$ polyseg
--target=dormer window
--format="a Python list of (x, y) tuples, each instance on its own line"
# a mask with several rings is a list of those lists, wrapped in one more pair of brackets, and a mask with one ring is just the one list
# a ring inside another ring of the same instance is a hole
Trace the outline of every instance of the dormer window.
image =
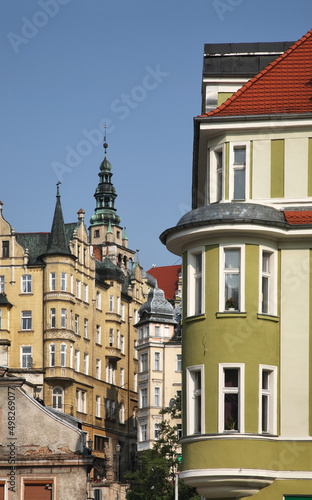
[(230, 148), (230, 167), (229, 190), (230, 198), (231, 200), (242, 201), (248, 199), (249, 163), (249, 143), (231, 143)]
[(208, 189), (207, 198), (209, 203), (218, 202), (222, 201), (224, 198), (224, 157), (223, 146), (219, 146), (210, 150), (209, 160), (208, 177)]

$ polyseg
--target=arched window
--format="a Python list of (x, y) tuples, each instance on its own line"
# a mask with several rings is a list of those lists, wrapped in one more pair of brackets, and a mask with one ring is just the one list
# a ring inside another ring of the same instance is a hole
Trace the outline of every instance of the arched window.
[(64, 392), (62, 388), (60, 387), (55, 387), (53, 390), (52, 407), (59, 410), (63, 410), (63, 402)]

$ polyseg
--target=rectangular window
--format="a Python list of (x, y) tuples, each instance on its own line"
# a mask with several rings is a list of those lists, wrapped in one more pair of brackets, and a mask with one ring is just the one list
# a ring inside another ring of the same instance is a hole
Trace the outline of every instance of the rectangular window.
[(2, 244), (2, 257), (4, 258), (8, 258), (9, 256), (9, 241), (3, 241)]
[(154, 370), (156, 371), (160, 371), (160, 352), (154, 352)]
[(133, 382), (134, 392), (137, 392), (138, 384), (138, 374), (136, 373), (134, 373)]
[(0, 329), (2, 329), (2, 309), (0, 309)]
[(219, 364), (219, 432), (244, 432), (244, 364)]
[(244, 200), (248, 199), (249, 168), (249, 164), (250, 148), (249, 143), (231, 143), (230, 148), (230, 175), (229, 182), (230, 200)]
[(74, 292), (74, 277), (71, 273), (70, 278), (70, 291), (72, 295)]
[(67, 348), (66, 344), (61, 344), (61, 351), (60, 349), (61, 357), (61, 367), (66, 367), (66, 356)]
[(97, 418), (101, 418), (101, 398), (100, 396), (96, 396), (96, 416)]
[(202, 250), (199, 250), (188, 253), (188, 302), (187, 304), (188, 316), (203, 314), (204, 312), (204, 282), (203, 278), (204, 274), (204, 253)]
[(125, 321), (125, 306), (122, 302), (121, 307), (121, 320), (124, 321)]
[(86, 392), (82, 390), (77, 389), (76, 392), (76, 407), (77, 411), (82, 413), (86, 413)]
[(147, 388), (142, 388), (140, 392), (141, 400), (141, 408), (144, 408), (148, 406), (147, 393)]
[(81, 282), (80, 280), (76, 280), (76, 295), (77, 299), (81, 299)]
[(83, 300), (84, 302), (88, 302), (88, 286), (87, 284), (83, 284)]
[(205, 433), (204, 410), (204, 367), (201, 365), (187, 368), (187, 434), (200, 434)]
[(55, 365), (55, 344), (50, 344), (50, 367), (54, 367)]
[(78, 336), (79, 334), (79, 315), (77, 314), (75, 314), (75, 332)]
[(101, 378), (101, 359), (96, 359), (96, 378), (100, 380)]
[(177, 371), (180, 372), (182, 371), (182, 355), (180, 354), (178, 354), (176, 360)]
[(117, 330), (117, 341), (116, 339), (117, 348), (120, 349), (120, 330)]
[(210, 149), (209, 160), (209, 167), (208, 175), (209, 181), (207, 197), (209, 203), (220, 202), (224, 197), (224, 160), (223, 147), (218, 146), (218, 148)]
[(31, 330), (32, 328), (32, 312), (30, 311), (22, 311), (21, 314), (21, 330)]
[(62, 291), (66, 291), (67, 289), (67, 273), (63, 272), (61, 274), (61, 289)]
[(31, 293), (32, 291), (32, 276), (28, 274), (23, 276), (22, 275), (21, 289), (21, 293)]
[(111, 419), (114, 420), (116, 419), (116, 405), (115, 401), (111, 401)]
[(89, 354), (85, 353), (84, 354), (84, 374), (87, 375), (89, 374)]
[(277, 254), (262, 247), (260, 247), (260, 296), (259, 311), (264, 314), (277, 315), (277, 303), (276, 299), (277, 293), (277, 276), (276, 278), (277, 270)]
[(140, 364), (141, 372), (145, 372), (148, 371), (148, 353), (143, 353), (145, 354), (141, 354), (140, 359)]
[(159, 325), (155, 325), (155, 337), (160, 338), (161, 334), (160, 336), (160, 327)]
[(111, 417), (111, 403), (109, 399), (106, 399), (105, 404), (105, 417), (106, 419), (110, 419)]
[(56, 289), (56, 274), (55, 272), (51, 272), (50, 275), (50, 291), (55, 291)]
[(154, 406), (159, 407), (160, 405), (160, 387), (154, 387)]
[(100, 310), (101, 310), (101, 294), (98, 290), (96, 293), (96, 308)]
[(61, 328), (67, 328), (67, 310), (64, 308), (62, 308), (61, 311)]
[(260, 365), (259, 370), (259, 433), (266, 434), (276, 434), (277, 432), (277, 367), (264, 365)]
[(111, 295), (109, 297), (109, 311), (112, 312), (114, 311), (114, 297), (115, 296)]
[(220, 245), (220, 276), (219, 299), (219, 310), (222, 311), (234, 310), (239, 311), (244, 311), (245, 303), (245, 296), (243, 282), (244, 284), (244, 273), (245, 273), (243, 264), (245, 260), (245, 247), (243, 244), (240, 248)]
[(117, 297), (117, 305), (116, 303), (117, 307), (117, 314), (120, 315), (120, 297)]
[(111, 384), (114, 385), (115, 385), (116, 381), (116, 364), (112, 362), (108, 362), (110, 363), (106, 365), (106, 382)]
[(154, 425), (154, 439), (157, 440), (159, 439), (160, 429), (160, 424), (155, 422)]
[(0, 293), (5, 293), (5, 279), (4, 275), (1, 275), (0, 278)]
[(51, 328), (55, 328), (56, 326), (56, 310), (55, 308), (51, 308), (50, 311), (50, 326)]
[(111, 348), (114, 344), (114, 331), (111, 327), (109, 330), (109, 345)]
[(120, 368), (120, 387), (123, 387), (125, 383), (124, 370), (124, 368)]
[(103, 452), (105, 448), (105, 442), (108, 442), (108, 438), (106, 438), (103, 436), (98, 435), (94, 435), (94, 450), (96, 451)]
[(88, 328), (88, 319), (86, 318), (84, 318), (84, 338), (88, 339), (89, 335)]
[(76, 349), (75, 351), (74, 362), (74, 367), (75, 371), (79, 372), (80, 366), (80, 351)]
[(148, 437), (147, 430), (147, 424), (141, 424), (140, 429), (140, 440), (141, 442), (146, 441), (147, 441), (147, 435)]
[(32, 366), (32, 347), (30, 346), (22, 346), (21, 349), (21, 367), (23, 368), (30, 369)]
[(101, 344), (101, 327), (100, 325), (96, 325), (96, 342), (97, 344)]

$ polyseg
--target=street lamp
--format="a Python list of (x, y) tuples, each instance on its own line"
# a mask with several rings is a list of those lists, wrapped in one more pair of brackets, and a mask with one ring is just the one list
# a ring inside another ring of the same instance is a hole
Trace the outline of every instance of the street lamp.
[(117, 464), (117, 482), (119, 482), (120, 477), (119, 462), (121, 446), (117, 441), (116, 448), (117, 457), (116, 455)]
[(92, 452), (92, 448), (93, 440), (90, 438), (87, 442), (89, 453), (90, 455)]

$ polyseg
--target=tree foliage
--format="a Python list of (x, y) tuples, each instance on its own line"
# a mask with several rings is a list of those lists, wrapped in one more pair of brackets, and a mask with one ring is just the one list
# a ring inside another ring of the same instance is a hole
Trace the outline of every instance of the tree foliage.
[[(127, 496), (127, 500), (139, 500), (148, 498), (150, 500), (173, 500), (175, 496), (175, 475), (179, 471), (181, 454), (178, 433), (178, 426), (173, 424), (175, 420), (181, 418), (181, 401), (178, 396), (170, 402), (170, 406), (163, 408), (160, 412), (164, 417), (159, 426), (159, 430), (158, 439), (154, 445), (153, 449), (143, 452), (140, 456), (137, 470), (133, 473), (129, 473), (125, 476), (129, 482), (130, 486)], [(187, 486), (183, 481), (179, 480), (179, 500), (201, 500), (195, 489)]]

